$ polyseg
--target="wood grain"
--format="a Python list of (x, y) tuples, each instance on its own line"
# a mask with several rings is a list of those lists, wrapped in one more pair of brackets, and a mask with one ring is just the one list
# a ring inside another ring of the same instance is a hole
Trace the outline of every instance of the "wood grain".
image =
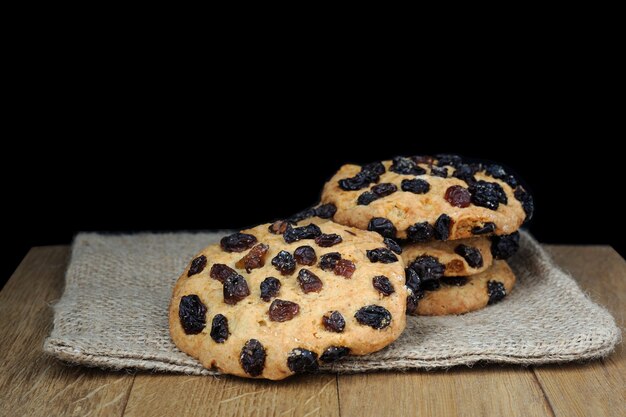
[(99, 370), (67, 366), (45, 355), (42, 351), (43, 342), (50, 330), (52, 322), (52, 311), (48, 304), (62, 296), (63, 278), (69, 254), (68, 247), (43, 247), (31, 249), (0, 294), (0, 351), (3, 357), (0, 366), (0, 416), (107, 416), (114, 415), (121, 416), (132, 384), (133, 376), (121, 373), (111, 373)]

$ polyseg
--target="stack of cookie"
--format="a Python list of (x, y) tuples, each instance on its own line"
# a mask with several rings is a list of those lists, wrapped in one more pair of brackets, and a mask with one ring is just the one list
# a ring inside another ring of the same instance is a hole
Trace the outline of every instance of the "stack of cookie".
[(429, 315), (458, 314), (478, 309), (500, 300), (511, 290), (516, 278), (504, 259), (516, 252), (519, 242), (518, 227), (532, 216), (533, 200), (515, 178), (496, 165), (466, 164), (459, 156), (441, 155), (437, 157), (399, 157), (362, 166), (344, 165), (324, 187), (320, 205), (285, 219), (232, 234), (203, 250), (192, 260), (175, 285), (169, 311), (170, 334), (177, 347), (200, 360), (204, 366), (225, 373), (254, 378), (282, 379), (295, 373), (316, 371), (320, 363), (331, 363), (347, 355), (364, 355), (382, 349), (398, 338), (406, 326), (405, 313)]
[(386, 238), (399, 240), (403, 249), (402, 256), (406, 264), (406, 284), (410, 292), (406, 310), (411, 314), (430, 315), (460, 314), (479, 309), (500, 300), (510, 293), (515, 282), (515, 276), (505, 260), (517, 251), (519, 244), (518, 228), (532, 217), (534, 206), (532, 198), (515, 178), (498, 165), (474, 163), (466, 163), (457, 155), (440, 155), (436, 157), (397, 157), (391, 160), (361, 166), (345, 164), (323, 188), (322, 202), (336, 206), (335, 222), (377, 232)]

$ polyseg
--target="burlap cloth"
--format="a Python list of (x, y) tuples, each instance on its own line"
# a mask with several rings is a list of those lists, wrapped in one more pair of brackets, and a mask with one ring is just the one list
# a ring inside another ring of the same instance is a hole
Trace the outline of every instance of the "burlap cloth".
[[(170, 340), (168, 332), (168, 305), (173, 284), (194, 254), (207, 245), (218, 240), (220, 233), (137, 234), (116, 236), (84, 233), (76, 237), (67, 274), (64, 294), (54, 307), (54, 328), (44, 344), (44, 350), (58, 358), (73, 363), (112, 369), (127, 368), (195, 374), (212, 374), (194, 359), (179, 351)], [(332, 366), (324, 366), (322, 370), (344, 372), (362, 372), (378, 370), (404, 370), (422, 368), (441, 368), (483, 361), (531, 365), (598, 358), (611, 353), (620, 338), (620, 332), (610, 314), (587, 297), (568, 274), (559, 269), (531, 236), (523, 231), (520, 251), (510, 262), (519, 280), (514, 291), (501, 302), (480, 311), (460, 316), (442, 317), (409, 317), (406, 330), (396, 342), (376, 354), (358, 357), (349, 357)]]

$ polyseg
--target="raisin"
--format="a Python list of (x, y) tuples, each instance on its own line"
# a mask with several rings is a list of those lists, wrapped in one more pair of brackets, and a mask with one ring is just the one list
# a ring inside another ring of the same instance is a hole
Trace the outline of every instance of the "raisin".
[(437, 161), (437, 165), (440, 166), (448, 165), (456, 167), (458, 165), (462, 163), (462, 159), (460, 156), (452, 154), (438, 154), (437, 156), (436, 154)]
[(387, 277), (380, 275), (382, 276), (375, 276), (372, 280), (374, 288), (378, 291), (385, 296), (387, 296), (395, 292), (393, 285)]
[(397, 187), (395, 184), (389, 183), (381, 183), (371, 188), (371, 191), (379, 197), (384, 197), (389, 195), (397, 191)]
[(445, 214), (441, 214), (436, 221), (434, 227), (435, 232), (434, 234), (436, 239), (440, 240), (445, 241), (449, 238), (450, 229), (452, 222), (451, 218)]
[(265, 257), (269, 248), (267, 244), (260, 243), (252, 248), (248, 253), (235, 264), (236, 268), (245, 269), (249, 274), (252, 269), (256, 269), (265, 266)]
[(505, 177), (507, 174), (503, 167), (499, 165), (495, 164), (491, 164), (493, 165), (486, 165), (485, 170), (486, 174), (492, 177), (497, 179), (501, 179)]
[(249, 375), (255, 377), (262, 374), (265, 364), (266, 354), (263, 346), (257, 339), (251, 339), (247, 341), (242, 349), (240, 356), (240, 363), (245, 372)]
[(448, 174), (448, 172), (447, 168), (443, 167), (432, 166), (431, 169), (430, 174), (431, 176), (435, 176), (443, 178), (447, 178)]
[(394, 240), (390, 238), (384, 238), (384, 242), (387, 247), (395, 253), (397, 254), (401, 254), (402, 253), (402, 249), (400, 245)]
[(473, 227), (471, 231), (473, 235), (480, 235), (492, 233), (496, 230), (496, 224), (492, 222), (487, 222), (481, 227), (482, 226), (477, 226)]
[(296, 267), (296, 263), (294, 258), (288, 251), (282, 250), (271, 260), (272, 265), (283, 275), (290, 275), (294, 272)]
[(342, 242), (342, 238), (340, 235), (336, 234), (322, 234), (318, 236), (315, 239), (316, 244), (321, 247), (329, 247), (333, 246)]
[(503, 235), (499, 236), (495, 235), (491, 237), (491, 250), (492, 254), (495, 259), (507, 259), (517, 252), (519, 248), (519, 240), (520, 236), (518, 231), (508, 235)]
[(206, 320), (206, 313), (207, 309), (198, 296), (194, 294), (181, 297), (179, 305), (179, 316), (180, 322), (186, 334), (198, 334), (205, 328)]
[(438, 279), (442, 277), (445, 271), (445, 265), (441, 264), (436, 258), (428, 255), (423, 255), (418, 257), (411, 263), (410, 268), (416, 272), (420, 279), (422, 283), (425, 281), (434, 280)]
[(386, 170), (384, 166), (381, 162), (375, 162), (364, 165), (361, 170), (367, 172), (371, 172), (377, 175), (381, 175), (386, 172)]
[(367, 191), (363, 193), (357, 198), (357, 204), (360, 205), (368, 205), (372, 202), (379, 199), (379, 196), (378, 196), (372, 192), (368, 191)]
[(419, 223), (416, 223), (407, 229), (407, 238), (413, 242), (426, 242), (430, 240), (434, 237), (435, 231), (434, 227), (427, 222), (423, 222)]
[(281, 282), (277, 278), (273, 277), (267, 277), (261, 282), (260, 287), (261, 297), (264, 301), (269, 302), (271, 298), (276, 297), (280, 290), (281, 286)]
[(534, 202), (533, 197), (520, 186), (515, 189), (514, 195), (517, 200), (521, 202), (524, 211), (526, 215), (525, 222), (527, 222), (531, 220), (533, 216), (534, 210)]
[(207, 264), (207, 260), (206, 256), (202, 255), (192, 260), (187, 276), (189, 277), (193, 275), (197, 274), (203, 271)]
[(416, 295), (414, 294), (412, 290), (409, 290), (409, 295), (407, 296), (406, 303), (406, 313), (409, 314), (415, 314), (418, 304), (418, 299)]
[(334, 274), (340, 276), (347, 278), (351, 278), (356, 268), (355, 264), (351, 261), (346, 259), (339, 259), (336, 263), (333, 269)]
[(405, 286), (413, 291), (414, 293), (418, 291), (419, 288), (421, 283), (421, 279), (417, 272), (414, 269), (410, 268), (406, 268), (405, 271)]
[(497, 210), (500, 203), (507, 204), (508, 202), (507, 196), (502, 188), (499, 184), (481, 180), (470, 184), (469, 189), (471, 196), (471, 200), (473, 204), (493, 210)]
[(331, 203), (327, 203), (319, 206), (315, 208), (315, 214), (316, 216), (324, 219), (328, 219), (332, 218), (335, 214), (337, 210), (336, 206), (335, 205)]
[(395, 157), (391, 166), (389, 170), (399, 174), (406, 175), (418, 175), (426, 173), (425, 169), (417, 165), (414, 161), (409, 158), (403, 157)]
[(224, 264), (214, 264), (211, 268), (210, 273), (210, 277), (217, 280), (221, 283), (224, 283), (225, 280), (231, 276), (237, 275), (237, 272), (233, 269)]
[(282, 322), (288, 321), (294, 318), (299, 312), (299, 305), (293, 302), (277, 299), (275, 299), (270, 306), (268, 311), (269, 317), (271, 321)]
[(294, 224), (306, 219), (313, 217), (316, 215), (316, 210), (313, 208), (308, 208), (306, 209), (301, 211), (287, 218), (286, 221)]
[(288, 225), (283, 237), (286, 243), (292, 243), (304, 239), (313, 239), (318, 236), (322, 234), (321, 230), (317, 225), (313, 224), (309, 224), (309, 225), (301, 227), (294, 228), (290, 225)]
[(297, 280), (301, 288), (305, 294), (311, 292), (320, 292), (323, 286), (323, 282), (315, 274), (310, 271), (306, 269), (301, 269), (298, 274)]
[(504, 285), (502, 282), (494, 281), (488, 281), (487, 285), (488, 287), (488, 291), (489, 299), (488, 304), (490, 305), (500, 301), (506, 296), (506, 290)]
[(416, 155), (411, 157), (411, 159), (416, 163), (428, 164), (429, 165), (433, 163), (433, 159), (435, 159), (431, 156), (425, 155)]
[(483, 260), (481, 252), (476, 248), (467, 245), (461, 244), (455, 248), (455, 253), (463, 257), (470, 267), (475, 268), (481, 268), (483, 265)]
[(315, 251), (312, 247), (307, 245), (308, 246), (301, 246), (297, 248), (294, 252), (294, 256), (295, 260), (298, 264), (310, 266), (316, 264), (317, 258)]
[(367, 258), (373, 263), (379, 262), (385, 264), (397, 262), (398, 260), (397, 256), (387, 248), (378, 248), (366, 251)]
[(367, 325), (375, 329), (382, 329), (388, 326), (391, 322), (392, 317), (389, 311), (382, 306), (374, 305), (371, 305), (360, 308), (355, 314), (355, 317), (359, 323), (363, 325)]
[(320, 357), (320, 360), (327, 363), (334, 362), (348, 355), (350, 351), (350, 349), (346, 347), (330, 346), (323, 353)]
[(469, 184), (473, 184), (476, 180), (474, 174), (477, 172), (476, 167), (466, 164), (461, 164), (457, 166), (457, 167), (452, 176), (460, 179), (464, 181)]
[(237, 304), (237, 303), (245, 298), (250, 295), (250, 291), (247, 282), (244, 277), (238, 274), (236, 274), (229, 277), (224, 281), (223, 286), (223, 294), (225, 303), (231, 305)]
[(511, 188), (515, 188), (518, 186), (518, 182), (516, 177), (512, 175), (508, 175), (502, 180), (505, 181)]
[(288, 366), (291, 371), (295, 373), (314, 372), (318, 370), (319, 365), (317, 361), (317, 354), (311, 351), (301, 348), (296, 348), (291, 351), (288, 357), (287, 362)]
[(451, 286), (462, 286), (466, 285), (468, 281), (468, 277), (441, 277), (440, 282), (446, 285)]
[(287, 227), (290, 224), (286, 221), (280, 220), (271, 224), (268, 228), (269, 232), (273, 234), (282, 234), (286, 231)]
[(331, 252), (321, 256), (319, 266), (322, 270), (326, 271), (330, 271), (334, 269), (337, 263), (341, 258), (340, 253), (336, 252)]
[(440, 280), (432, 280), (428, 281), (422, 282), (420, 289), (426, 291), (435, 291), (439, 289), (440, 287)]
[(342, 179), (338, 181), (339, 187), (346, 191), (352, 191), (359, 190), (368, 186), (373, 182), (377, 182), (379, 179), (378, 175), (374, 172), (370, 171), (361, 171), (353, 177)]
[(239, 233), (235, 233), (228, 236), (223, 237), (220, 242), (221, 247), (224, 251), (229, 252), (242, 252), (246, 250), (251, 248), (257, 242), (257, 238), (251, 234)]
[(397, 231), (393, 223), (389, 220), (385, 218), (381, 217), (373, 217), (370, 221), (368, 225), (368, 230), (376, 232), (380, 234), (381, 236), (389, 238), (395, 238)]
[(427, 193), (430, 189), (430, 184), (426, 181), (422, 179), (404, 179), (401, 183), (401, 189), (406, 192), (410, 192), (416, 194), (423, 194)]
[(336, 311), (329, 311), (322, 317), (322, 321), (323, 325), (326, 329), (326, 330), (338, 333), (344, 332), (346, 322), (340, 312)]
[(222, 343), (228, 339), (229, 333), (228, 321), (226, 317), (221, 314), (217, 314), (212, 321), (212, 325), (210, 335), (213, 340), (218, 343)]
[(471, 195), (467, 188), (457, 185), (452, 186), (448, 187), (445, 193), (444, 198), (450, 205), (457, 207), (464, 208), (469, 206), (471, 202)]

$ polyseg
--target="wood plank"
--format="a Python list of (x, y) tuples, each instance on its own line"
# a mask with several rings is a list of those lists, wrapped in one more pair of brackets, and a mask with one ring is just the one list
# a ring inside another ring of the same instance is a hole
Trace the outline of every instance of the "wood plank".
[(42, 350), (44, 338), (48, 335), (52, 324), (52, 310), (48, 305), (61, 296), (69, 252), (68, 246), (32, 248), (0, 293), (0, 350), (3, 356), (0, 365), (0, 416), (84, 416), (117, 415), (121, 417), (134, 377), (123, 373), (112, 373), (80, 367), (69, 367), (45, 355)]
[[(622, 342), (613, 354), (603, 360), (582, 364), (554, 365), (534, 368), (535, 373), (557, 416), (626, 416), (626, 352)], [(582, 288), (593, 300), (607, 308), (614, 316), (619, 327), (623, 329), (626, 324), (625, 316), (626, 308), (626, 262), (612, 248), (605, 246), (549, 246), (548, 249), (556, 262), (570, 272)]]
[(143, 374), (136, 377), (124, 415), (135, 417), (143, 416), (150, 417), (158, 415), (194, 416), (199, 414), (209, 416), (324, 416), (339, 417), (336, 376), (332, 374), (323, 374), (311, 376), (296, 376), (283, 381), (250, 380), (227, 376), (209, 377), (171, 375), (151, 375)]
[(341, 413), (342, 417), (361, 417), (386, 415), (439, 416), (549, 416), (553, 415), (541, 389), (530, 370), (517, 367), (499, 366), (477, 367), (471, 368), (456, 368), (448, 371), (396, 373), (376, 373), (360, 375), (339, 375), (339, 393)]

